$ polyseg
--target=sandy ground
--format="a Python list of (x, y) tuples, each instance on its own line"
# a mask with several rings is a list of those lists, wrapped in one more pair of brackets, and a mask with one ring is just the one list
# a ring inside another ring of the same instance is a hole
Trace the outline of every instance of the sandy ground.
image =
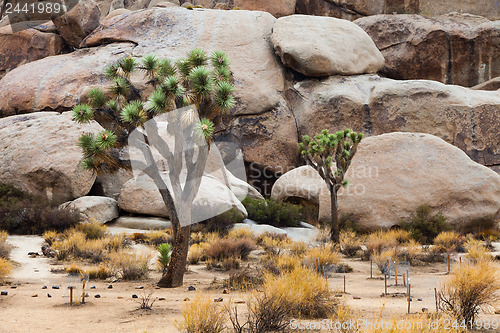
[[(157, 289), (154, 284), (160, 277), (160, 273), (152, 272), (148, 281), (132, 282), (115, 282), (112, 289), (108, 289), (110, 283), (90, 281), (88, 287), (95, 285), (95, 289), (88, 289), (89, 298), (87, 304), (69, 307), (69, 285), (80, 285), (79, 279), (62, 274), (50, 273), (51, 264), (49, 260), (40, 257), (31, 258), (26, 254), (31, 251), (38, 251), (41, 244), (41, 237), (9, 236), (9, 242), (17, 247), (12, 251), (12, 256), (19, 264), (13, 273), (9, 284), (0, 285), (0, 290), (8, 291), (8, 296), (0, 296), (0, 332), (178, 332), (174, 323), (182, 318), (181, 312), (187, 298), (192, 300), (196, 293), (202, 293), (214, 298), (223, 297), (223, 305), (231, 301), (244, 301), (248, 295), (236, 292), (224, 296), (222, 289), (212, 290), (208, 288), (215, 277), (222, 279), (226, 277), (224, 273), (207, 271), (203, 265), (191, 266), (185, 277), (185, 284), (182, 288), (168, 289)], [(360, 316), (368, 320), (379, 318), (381, 313), (384, 318), (406, 315), (407, 309), (407, 301), (405, 296), (381, 296), (384, 292), (384, 280), (374, 266), (374, 278), (370, 280), (370, 263), (358, 260), (345, 260), (353, 268), (353, 272), (347, 274), (330, 274), (329, 283), (332, 290), (343, 291), (344, 275), (346, 279), (346, 294), (342, 294), (342, 299), (358, 311)], [(410, 310), (414, 313), (420, 313), (424, 307), (431, 312), (435, 312), (434, 288), (439, 286), (446, 275), (446, 267), (443, 263), (413, 268), (410, 277), (413, 299)], [(154, 291), (153, 297), (164, 298), (155, 302), (152, 310), (140, 310), (136, 299), (131, 298), (133, 293), (140, 297)], [(394, 286), (395, 282), (392, 278), (388, 283), (389, 294), (404, 293), (406, 288), (402, 286)], [(195, 286), (197, 291), (186, 291), (189, 285)], [(500, 322), (500, 315), (487, 315), (494, 318)], [(52, 289), (52, 285), (59, 285), (61, 289)], [(243, 311), (244, 305), (238, 305)], [(94, 298), (98, 293), (101, 298)], [(135, 289), (141, 286), (145, 289)]]

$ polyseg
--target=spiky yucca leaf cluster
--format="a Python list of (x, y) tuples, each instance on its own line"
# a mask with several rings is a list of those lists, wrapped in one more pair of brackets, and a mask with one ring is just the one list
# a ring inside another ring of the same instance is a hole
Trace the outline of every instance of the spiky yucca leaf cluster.
[[(330, 181), (333, 187), (341, 185), (347, 186), (348, 182), (343, 178), (357, 149), (359, 143), (363, 137), (363, 133), (357, 133), (349, 129), (343, 131), (339, 131), (335, 133), (331, 133), (325, 128), (321, 133), (312, 138), (307, 135), (303, 136), (302, 141), (299, 145), (299, 150), (309, 164), (313, 166), (325, 180)], [(335, 170), (332, 169), (335, 164)]]
[[(83, 133), (79, 141), (84, 156), (83, 167), (99, 172), (112, 172), (121, 167), (128, 167), (127, 163), (119, 159), (116, 149), (127, 145), (127, 137), (135, 128), (142, 127), (147, 121), (160, 114), (188, 105), (194, 104), (198, 112), (198, 117), (191, 115), (183, 116), (183, 121), (193, 121), (199, 117), (202, 121), (194, 127), (199, 137), (208, 141), (212, 140), (216, 125), (221, 121), (221, 116), (236, 104), (233, 94), (235, 89), (232, 83), (232, 75), (229, 68), (230, 60), (223, 51), (216, 51), (209, 55), (202, 49), (193, 49), (183, 58), (175, 62), (149, 54), (138, 61), (130, 55), (105, 68), (104, 76), (112, 82), (108, 89), (93, 88), (88, 92), (86, 104), (79, 104), (73, 108), (73, 120), (84, 124), (96, 119), (106, 130), (96, 134)], [(137, 69), (143, 72), (148, 84), (153, 85), (154, 91), (148, 98), (142, 98), (139, 91), (131, 81), (132, 75)]]

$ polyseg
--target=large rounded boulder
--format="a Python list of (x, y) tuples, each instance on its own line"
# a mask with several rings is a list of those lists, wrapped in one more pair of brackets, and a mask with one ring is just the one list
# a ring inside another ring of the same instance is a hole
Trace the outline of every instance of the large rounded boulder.
[(77, 146), (78, 140), (82, 132), (96, 132), (102, 129), (97, 123), (93, 122), (83, 125), (72, 122), (71, 113), (40, 112), (27, 115), (20, 115), (0, 119), (0, 182), (11, 183), (17, 187), (32, 194), (44, 197), (57, 203), (65, 202), (86, 195), (94, 184), (95, 176), (92, 172), (83, 170), (81, 166), (82, 154), (81, 149)]
[[(339, 191), (339, 209), (340, 215), (350, 214), (351, 218), (356, 219), (362, 229), (371, 230), (378, 228), (387, 228), (399, 224), (401, 220), (407, 219), (420, 205), (429, 205), (433, 212), (442, 212), (449, 224), (458, 229), (474, 228), (480, 225), (492, 225), (500, 217), (500, 175), (489, 169), (473, 161), (461, 150), (432, 135), (416, 133), (390, 133), (363, 139), (345, 177), (351, 184)], [(285, 200), (291, 197), (303, 198), (319, 205), (319, 219), (330, 220), (330, 194), (319, 174), (312, 167), (304, 166), (291, 171), (276, 182), (272, 192), (274, 198)]]
[(349, 75), (369, 73), (375, 73), (384, 66), (384, 58), (369, 36), (358, 26), (348, 21), (334, 18), (299, 15), (293, 15), (278, 19), (274, 25), (271, 40), (277, 53), (285, 65), (307, 76), (327, 76), (336, 74)]

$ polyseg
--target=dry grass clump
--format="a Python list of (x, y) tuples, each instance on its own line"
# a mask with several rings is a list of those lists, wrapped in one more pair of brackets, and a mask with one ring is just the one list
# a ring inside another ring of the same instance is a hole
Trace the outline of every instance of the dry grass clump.
[(463, 264), (459, 267), (445, 280), (438, 293), (440, 309), (452, 316), (468, 323), (474, 323), (481, 310), (485, 310), (493, 305), (500, 300), (499, 294), (500, 288), (500, 281), (497, 270), (490, 260), (481, 260), (474, 264)]
[(359, 236), (353, 231), (348, 230), (344, 231), (345, 230), (341, 231), (339, 236), (340, 240), (340, 249), (341, 253), (342, 253), (348, 257), (354, 257), (361, 249), (361, 241)]
[(405, 243), (408, 243), (411, 239), (411, 233), (408, 231), (400, 229), (393, 230), (383, 231), (381, 230), (376, 232), (369, 235), (368, 236), (365, 244), (367, 248), (366, 252), (366, 256), (369, 257), (375, 253), (381, 253), (385, 250), (393, 249), (394, 248)]
[(12, 269), (13, 269), (12, 265), (7, 259), (1, 258), (0, 259), (0, 279), (2, 279), (11, 273)]
[(238, 239), (223, 239), (218, 242), (214, 242), (207, 247), (206, 252), (208, 258), (213, 259), (217, 261), (222, 261), (231, 258), (235, 258), (244, 260), (247, 258), (251, 251), (257, 249), (253, 240), (248, 238), (240, 238)]
[(266, 271), (271, 273), (277, 275), (284, 273), (288, 273), (292, 271), (297, 267), (302, 266), (302, 262), (303, 262), (302, 258), (296, 255), (290, 254), (284, 254), (280, 255), (269, 255), (261, 257), (261, 262), (263, 267)]
[[(79, 259), (89, 260), (95, 263), (103, 262), (108, 259), (109, 253), (118, 251), (127, 246), (129, 241), (123, 234), (119, 235), (110, 235), (107, 231), (103, 233), (105, 227), (95, 224), (88, 223), (83, 227), (78, 226), (68, 230), (63, 233), (56, 233), (51, 231), (45, 232), (43, 236), (46, 241), (54, 251), (56, 259), (60, 260)], [(102, 235), (102, 237), (97, 237), (97, 235)]]
[(108, 235), (107, 227), (104, 225), (94, 220), (91, 220), (91, 222), (81, 223), (79, 224), (74, 228), (75, 230), (83, 233), (87, 239), (99, 239), (104, 237)]
[(465, 247), (467, 251), (467, 257), (476, 263), (479, 261), (484, 261), (491, 260), (492, 258), (487, 249), (480, 240), (471, 239), (465, 243)]
[(193, 244), (197, 244), (203, 242), (204, 238), (204, 234), (201, 232), (192, 232), (191, 235), (191, 241)]
[(446, 231), (441, 233), (434, 239), (435, 251), (443, 253), (446, 252), (463, 252), (463, 245), (465, 240), (462, 236), (454, 231)]
[(112, 253), (110, 255), (110, 264), (115, 272), (115, 274), (125, 280), (139, 280), (147, 277), (149, 272), (148, 264), (151, 256), (145, 254), (129, 253), (122, 250), (121, 251)]
[(308, 244), (303, 242), (299, 242), (289, 241), (286, 245), (286, 247), (289, 251), (291, 255), (293, 255), (300, 256), (305, 254), (308, 248)]
[(333, 313), (335, 306), (335, 302), (329, 289), (327, 281), (320, 275), (304, 267), (296, 267), (293, 271), (276, 276), (271, 274), (266, 274), (263, 289), (265, 295), (270, 298), (281, 300), (286, 308), (289, 309), (291, 315), (295, 317), (320, 318), (325, 318)]
[(387, 250), (383, 250), (380, 252), (376, 252), (372, 254), (371, 258), (373, 262), (374, 263), (375, 263), (380, 272), (383, 273), (387, 272), (388, 266), (388, 261), (396, 258), (396, 251), (393, 249), (389, 249)]
[(243, 228), (238, 228), (236, 229), (234, 228), (229, 231), (226, 237), (229, 239), (245, 238), (252, 239), (254, 238), (254, 234), (253, 233), (250, 229), (246, 227), (241, 227)]
[(108, 267), (103, 265), (98, 265), (100, 266), (95, 266), (85, 270), (84, 274), (88, 275), (89, 279), (94, 280), (104, 280), (112, 276), (113, 275), (111, 271)]
[(0, 229), (0, 258), (9, 259), (11, 248), (11, 246), (6, 242), (8, 235), (9, 234), (5, 231), (1, 231)]
[(146, 234), (146, 238), (145, 242), (150, 245), (156, 247), (161, 244), (166, 243), (172, 244), (172, 238), (171, 231), (170, 229), (167, 229), (163, 230), (154, 230), (147, 233)]
[(232, 307), (229, 305), (226, 310), (234, 332), (237, 333), (243, 332), (252, 333), (275, 332), (286, 332), (291, 317), (290, 308), (280, 299), (272, 295), (262, 294), (254, 294), (246, 303), (247, 307), (247, 311), (244, 322), (239, 314), (236, 306)]
[(341, 258), (340, 254), (336, 251), (336, 247), (331, 244), (326, 244), (319, 247), (315, 247), (308, 249), (306, 253), (306, 257), (312, 259), (318, 259), (321, 266), (332, 265), (336, 265), (340, 263)]
[(241, 264), (241, 263), (240, 259), (231, 257), (232, 258), (226, 258), (220, 261), (218, 260), (212, 259), (208, 259), (206, 262), (206, 268), (209, 270), (216, 269), (224, 271), (236, 270), (240, 268)]
[(251, 290), (259, 286), (263, 285), (264, 281), (263, 274), (259, 271), (255, 269), (251, 269), (247, 267), (243, 269), (231, 271), (228, 278), (223, 282), (223, 287), (228, 288), (233, 290), (237, 290), (246, 291)]
[(196, 297), (190, 302), (185, 305), (182, 311), (183, 318), (183, 322), (176, 322), (175, 324), (178, 330), (185, 333), (218, 333), (223, 332), (225, 328), (224, 326), (225, 316), (224, 309), (216, 303), (209, 297), (202, 297), (196, 294)]
[(203, 243), (199, 244), (194, 243), (196, 244), (191, 245), (189, 249), (188, 256), (188, 262), (190, 265), (194, 265), (199, 263), (202, 259), (206, 259), (206, 257)]
[(63, 269), (69, 274), (83, 274), (84, 272), (84, 271), (81, 267), (74, 263), (73, 263)]

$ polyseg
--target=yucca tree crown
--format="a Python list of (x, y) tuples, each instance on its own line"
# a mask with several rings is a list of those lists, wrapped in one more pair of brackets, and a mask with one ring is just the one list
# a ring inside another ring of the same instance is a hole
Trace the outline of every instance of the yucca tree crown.
[[(128, 168), (131, 162), (119, 158), (119, 149), (127, 145), (128, 135), (136, 128), (143, 127), (145, 123), (160, 114), (191, 105), (195, 105), (201, 123), (196, 128), (207, 142), (212, 141), (215, 128), (222, 121), (222, 116), (235, 106), (234, 89), (229, 59), (223, 51), (216, 51), (209, 55), (203, 49), (193, 49), (183, 58), (174, 62), (168, 59), (162, 59), (154, 55), (147, 55), (139, 61), (130, 55), (107, 67), (103, 75), (111, 82), (106, 90), (99, 88), (93, 88), (86, 94), (86, 102), (73, 107), (73, 120), (80, 123), (86, 123), (94, 119), (105, 129), (98, 133), (83, 133), (79, 140), (79, 145), (84, 153), (83, 167), (100, 173), (113, 172), (120, 168)], [(150, 96), (143, 97), (132, 82), (133, 73), (139, 71), (143, 73), (148, 85), (152, 86), (154, 91)]]
[(322, 178), (329, 182), (336, 190), (340, 186), (345, 186), (349, 183), (344, 178), (346, 172), (350, 165), (351, 161), (355, 154), (358, 146), (363, 137), (363, 133), (357, 133), (349, 129), (343, 131), (339, 131), (335, 133), (331, 133), (326, 128), (313, 138), (305, 134), (302, 138), (303, 141), (299, 144), (299, 150), (308, 164), (312, 166), (318, 171)]

